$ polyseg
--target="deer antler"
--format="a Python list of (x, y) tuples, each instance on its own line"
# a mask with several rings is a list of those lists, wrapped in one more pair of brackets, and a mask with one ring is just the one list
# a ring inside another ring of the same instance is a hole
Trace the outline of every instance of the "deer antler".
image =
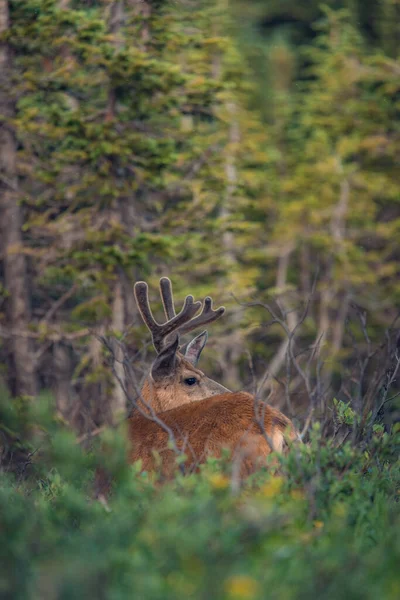
[(224, 312), (225, 308), (221, 307), (215, 311), (212, 308), (212, 301), (210, 297), (205, 298), (202, 312), (195, 318), (193, 318), (201, 306), (200, 301), (194, 302), (193, 295), (188, 295), (185, 299), (184, 306), (178, 315), (176, 315), (174, 306), (171, 281), (167, 277), (160, 278), (160, 286), (161, 296), (167, 321), (161, 325), (155, 320), (150, 307), (148, 295), (148, 285), (144, 282), (136, 282), (134, 289), (136, 302), (144, 322), (151, 333), (154, 347), (159, 354), (164, 346), (167, 338), (170, 334), (176, 332), (178, 336), (182, 333), (187, 333), (198, 327), (214, 321), (220, 317)]
[(183, 307), (179, 314), (170, 319), (163, 324), (159, 324), (154, 318), (149, 304), (148, 291), (148, 285), (144, 282), (137, 282), (134, 289), (137, 304), (143, 320), (147, 326), (151, 333), (154, 347), (158, 353), (163, 349), (164, 342), (169, 335), (179, 329), (185, 322), (190, 321), (200, 308), (201, 302), (195, 302), (192, 295), (187, 296)]
[(170, 279), (166, 277), (160, 278), (160, 288), (163, 305), (165, 314), (168, 320), (173, 319), (176, 315), (174, 305), (172, 288), (172, 284)]
[(188, 333), (192, 331), (198, 327), (203, 326), (216, 320), (225, 313), (225, 307), (222, 306), (214, 311), (212, 307), (212, 301), (211, 297), (206, 297), (204, 301), (202, 312), (196, 317), (192, 319), (188, 322), (182, 325), (179, 330), (179, 334), (184, 334)]

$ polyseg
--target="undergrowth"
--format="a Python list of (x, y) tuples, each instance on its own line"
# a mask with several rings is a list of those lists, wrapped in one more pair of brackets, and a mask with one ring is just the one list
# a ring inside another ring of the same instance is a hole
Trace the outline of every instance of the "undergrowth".
[[(400, 594), (398, 571), (400, 552), (398, 496), (399, 472), (399, 434), (376, 429), (368, 445), (352, 445), (349, 440), (335, 447), (331, 440), (322, 438), (318, 425), (312, 429), (309, 444), (294, 449), (282, 460), (279, 469), (267, 465), (239, 488), (234, 483), (227, 460), (209, 460), (199, 473), (185, 477), (178, 472), (172, 482), (161, 485), (155, 476), (139, 473), (139, 467), (126, 465), (124, 439), (120, 431), (108, 431), (89, 451), (78, 446), (75, 436), (52, 417), (49, 398), (38, 404), (2, 402), (0, 501), (0, 598), (43, 600), (86, 598), (164, 600), (187, 599), (336, 599), (397, 599)], [(94, 471), (99, 461), (106, 462), (114, 477), (113, 492), (106, 506), (92, 499)], [(12, 469), (12, 449), (18, 447), (18, 469)], [(13, 428), (25, 433), (26, 440), (19, 439)], [(28, 462), (25, 469), (20, 468), (22, 454)]]

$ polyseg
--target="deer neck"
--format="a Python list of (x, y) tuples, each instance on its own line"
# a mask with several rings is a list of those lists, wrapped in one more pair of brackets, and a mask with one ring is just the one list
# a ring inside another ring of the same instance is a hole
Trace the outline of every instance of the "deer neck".
[(145, 381), (141, 390), (140, 407), (146, 414), (156, 413), (157, 414), (173, 408), (176, 406), (176, 400), (169, 390), (167, 393), (164, 388), (155, 385), (150, 376), (148, 376)]

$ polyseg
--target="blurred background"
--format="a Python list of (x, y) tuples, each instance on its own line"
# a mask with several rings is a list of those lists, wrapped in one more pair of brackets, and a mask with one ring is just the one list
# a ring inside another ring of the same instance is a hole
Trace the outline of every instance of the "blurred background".
[[(231, 389), (257, 390), (301, 422), (312, 412), (325, 411), (326, 401), (336, 396), (360, 411), (383, 409), (382, 388), (393, 387), (400, 301), (399, 255), (400, 227), (400, 0), (327, 0), (323, 6), (316, 0), (0, 0), (0, 383), (14, 396), (52, 391), (59, 415), (82, 433), (112, 420), (116, 410), (129, 408), (111, 373), (110, 360), (95, 334), (122, 337), (139, 378), (154, 356), (133, 299), (133, 282), (144, 279), (149, 282), (153, 306), (161, 308), (157, 287), (160, 276), (170, 276), (178, 304), (189, 292), (199, 299), (211, 294), (216, 306), (226, 305), (226, 316), (210, 327), (210, 339), (200, 367)], [(399, 418), (395, 402), (388, 404), (383, 420)]]
[[(266, 0), (0, 0), (0, 600), (128, 600), (395, 600), (399, 599), (400, 529), (399, 510), (400, 356), (400, 0)], [(147, 280), (155, 316), (163, 320), (158, 283), (166, 274), (172, 281), (178, 310), (187, 294), (227, 306), (225, 316), (208, 327), (210, 336), (199, 366), (210, 376), (233, 390), (245, 389), (276, 406), (293, 419), (306, 443), (264, 465), (243, 483), (229, 456), (210, 457), (197, 473), (182, 475), (180, 468), (167, 484), (159, 472), (142, 472), (140, 462), (128, 466), (126, 439), (121, 423), (134, 404), (134, 392), (156, 355), (132, 297), (134, 281)], [(110, 473), (113, 493), (94, 502), (97, 473)], [(113, 372), (129, 390), (126, 398)], [(122, 369), (122, 356), (133, 369)]]

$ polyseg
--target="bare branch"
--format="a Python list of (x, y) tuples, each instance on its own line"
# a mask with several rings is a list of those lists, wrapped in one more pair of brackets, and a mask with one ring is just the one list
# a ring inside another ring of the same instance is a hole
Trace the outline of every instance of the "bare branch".
[[(159, 418), (150, 403), (146, 402), (142, 395), (141, 390), (137, 384), (136, 379), (131, 368), (130, 362), (127, 358), (126, 350), (123, 344), (117, 340), (112, 341), (104, 336), (96, 336), (106, 348), (112, 357), (112, 370), (113, 374), (124, 393), (127, 400), (141, 415), (159, 425), (168, 435), (172, 448), (178, 457), (184, 453), (178, 448), (173, 431), (165, 424), (163, 420)], [(125, 384), (115, 368), (115, 363), (121, 362), (114, 350), (113, 343), (118, 344), (122, 350), (122, 363), (126, 375), (133, 387), (137, 398), (132, 399)]]
[(0, 325), (0, 336), (7, 338), (16, 337), (29, 338), (41, 340), (46, 340), (56, 342), (66, 340), (75, 340), (90, 335), (91, 330), (87, 328), (75, 332), (69, 333), (59, 331), (59, 332), (53, 330), (52, 332), (38, 332), (13, 328), (7, 328)]
[(51, 307), (40, 321), (39, 320), (39, 325), (49, 322), (57, 311), (75, 292), (78, 288), (79, 285), (77, 281), (76, 281), (69, 290), (66, 291)]

